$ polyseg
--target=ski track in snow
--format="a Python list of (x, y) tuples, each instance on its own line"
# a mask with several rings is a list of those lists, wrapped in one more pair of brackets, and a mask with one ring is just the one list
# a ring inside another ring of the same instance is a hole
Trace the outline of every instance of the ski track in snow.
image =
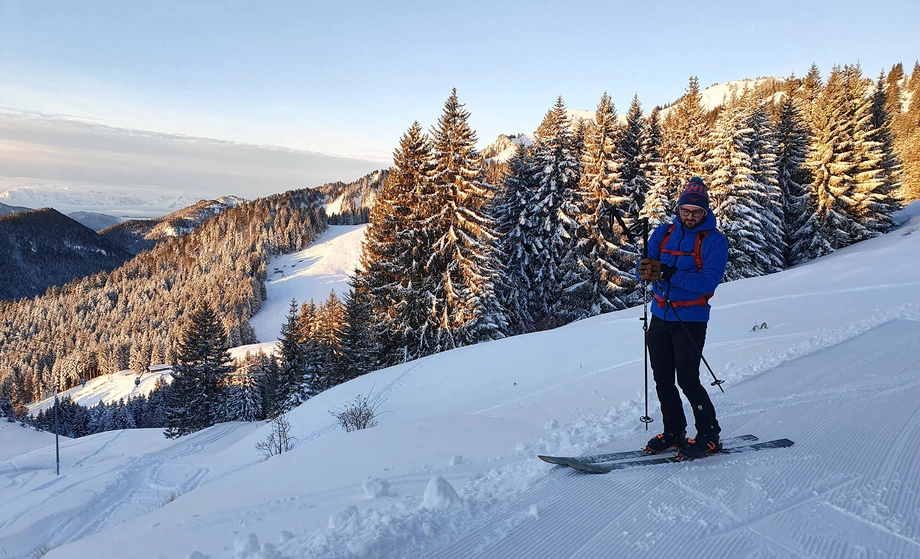
[[(920, 402), (920, 322), (894, 319), (843, 342), (786, 363), (769, 375), (733, 386), (732, 405), (717, 405), (725, 433), (755, 432), (766, 438), (788, 436), (797, 442), (793, 448), (715, 457), (691, 463), (659, 465), (601, 475), (582, 474), (565, 467), (555, 467), (524, 491), (476, 518), (478, 526), (435, 550), (407, 556), (445, 559), (555, 557), (764, 557), (764, 547), (779, 557), (920, 557), (920, 410), (916, 405), (892, 405), (892, 399)], [(811, 455), (821, 438), (842, 436), (840, 426), (847, 424), (846, 434), (832, 457)], [(880, 432), (877, 422), (851, 426), (848, 417), (873, 417), (894, 427)], [(844, 389), (828, 390), (822, 385), (822, 374), (845, 380)], [(889, 360), (898, 355), (888, 372), (873, 370), (872, 363)], [(833, 413), (809, 412), (809, 405), (820, 400), (826, 404), (812, 409), (828, 410), (827, 401), (833, 401)], [(665, 537), (675, 532), (674, 523), (686, 525), (685, 538)], [(860, 542), (851, 534), (865, 534), (867, 526), (873, 537)], [(526, 515), (533, 504), (540, 513), (535, 517)], [(887, 410), (909, 410), (892, 417)], [(813, 363), (829, 363), (835, 366), (814, 367)], [(858, 444), (858, 453), (847, 452)]]

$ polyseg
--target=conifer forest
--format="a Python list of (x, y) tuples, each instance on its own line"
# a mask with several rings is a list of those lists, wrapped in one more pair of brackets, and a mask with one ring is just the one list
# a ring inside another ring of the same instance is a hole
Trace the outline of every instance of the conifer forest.
[[(29, 417), (25, 405), (101, 375), (166, 363), (172, 367), (171, 382), (162, 382), (151, 394), (86, 409), (65, 398), (59, 403), (59, 433), (75, 437), (112, 429), (157, 427), (173, 438), (225, 421), (255, 421), (275, 417), (331, 387), (374, 370), (467, 345), (552, 328), (592, 316), (643, 304), (645, 290), (633, 271), (643, 248), (626, 236), (613, 215), (618, 212), (628, 226), (646, 218), (651, 228), (672, 221), (679, 192), (691, 176), (704, 177), (712, 207), (730, 248), (726, 281), (772, 274), (891, 230), (895, 211), (920, 196), (920, 63), (907, 73), (900, 62), (873, 79), (858, 65), (835, 66), (824, 73), (814, 65), (805, 76), (740, 81), (720, 105), (707, 111), (699, 82), (691, 77), (682, 96), (672, 105), (645, 110), (637, 94), (621, 116), (608, 94), (601, 95), (592, 120), (573, 118), (561, 96), (550, 106), (533, 136), (514, 136), (515, 155), (503, 161), (480, 154), (470, 114), (456, 90), (450, 92), (438, 121), (428, 128), (414, 121), (400, 138), (371, 208), (347, 208), (348, 216), (326, 215), (320, 189), (294, 190), (230, 207), (188, 234), (163, 240), (113, 270), (80, 278), (35, 297), (0, 302), (0, 415), (51, 430), (55, 421), (47, 411)], [(363, 221), (368, 223), (360, 262), (346, 295), (321, 301), (291, 301), (276, 353), (231, 360), (227, 349), (257, 341), (249, 321), (262, 305), (270, 258), (305, 248), (330, 224)]]

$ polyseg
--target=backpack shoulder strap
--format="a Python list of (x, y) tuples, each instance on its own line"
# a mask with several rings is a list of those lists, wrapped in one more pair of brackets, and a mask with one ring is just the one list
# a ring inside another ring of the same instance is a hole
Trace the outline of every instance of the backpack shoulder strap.
[(692, 254), (694, 256), (695, 262), (699, 271), (702, 271), (703, 263), (701, 251), (703, 242), (706, 237), (711, 230), (705, 230), (699, 232), (696, 237), (695, 244)]

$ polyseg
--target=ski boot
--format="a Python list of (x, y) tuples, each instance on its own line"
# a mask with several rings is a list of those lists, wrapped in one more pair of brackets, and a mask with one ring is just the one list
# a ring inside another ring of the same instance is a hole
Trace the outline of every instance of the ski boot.
[(719, 453), (722, 449), (718, 432), (709, 434), (699, 435), (694, 439), (687, 439), (686, 444), (681, 446), (678, 455), (678, 460), (690, 460)]
[(680, 448), (687, 442), (685, 430), (678, 433), (662, 433), (651, 439), (647, 444), (645, 451), (646, 454), (657, 454), (673, 448)]

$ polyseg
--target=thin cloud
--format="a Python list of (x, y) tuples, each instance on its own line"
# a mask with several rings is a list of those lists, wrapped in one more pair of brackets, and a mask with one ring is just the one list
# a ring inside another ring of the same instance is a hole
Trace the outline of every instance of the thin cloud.
[(212, 198), (232, 193), (248, 199), (299, 188), (314, 187), (328, 182), (353, 180), (389, 164), (383, 162), (336, 156), (320, 153), (113, 127), (54, 115), (8, 111), (0, 113), (0, 183), (5, 189), (56, 182), (95, 185), (106, 190), (121, 187), (132, 190), (139, 188), (157, 188), (199, 198)]

